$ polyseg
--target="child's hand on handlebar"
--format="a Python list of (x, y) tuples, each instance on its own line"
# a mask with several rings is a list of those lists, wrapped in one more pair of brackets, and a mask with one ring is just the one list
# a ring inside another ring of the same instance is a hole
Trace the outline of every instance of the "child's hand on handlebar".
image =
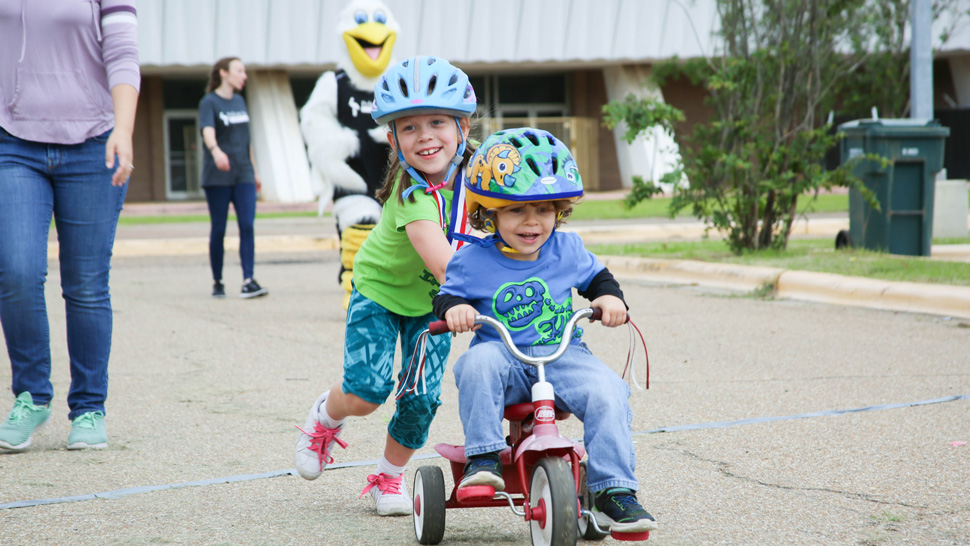
[(480, 326), (475, 324), (477, 312), (471, 305), (465, 304), (460, 304), (448, 309), (445, 314), (445, 320), (448, 324), (449, 330), (455, 333), (462, 333), (472, 331)]
[(591, 302), (591, 307), (595, 309), (600, 309), (602, 313), (601, 321), (604, 326), (611, 327), (616, 327), (625, 324), (627, 320), (627, 313), (626, 306), (620, 298), (612, 295), (602, 295)]

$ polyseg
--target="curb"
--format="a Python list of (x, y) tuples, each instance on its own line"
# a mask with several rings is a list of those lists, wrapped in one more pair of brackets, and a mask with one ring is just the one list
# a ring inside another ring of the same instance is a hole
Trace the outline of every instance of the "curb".
[[(655, 282), (704, 286), (709, 288), (748, 292), (770, 289), (776, 298), (895, 311), (913, 312), (970, 319), (970, 287), (950, 285), (886, 281), (857, 277), (757, 266), (747, 266), (686, 260), (670, 260), (613, 256), (599, 256), (600, 260), (617, 276), (650, 280)], [(208, 237), (170, 239), (116, 239), (113, 256), (134, 257), (196, 255), (208, 255)], [(281, 235), (256, 237), (258, 253), (338, 250), (339, 242), (336, 236)], [(226, 236), (225, 251), (238, 250), (239, 238)], [(584, 240), (598, 238), (600, 230), (577, 230)], [(52, 241), (48, 249), (49, 258), (58, 259), (58, 244)]]
[(887, 281), (825, 273), (786, 270), (775, 268), (678, 260), (663, 260), (609, 256), (601, 256), (600, 260), (616, 275), (669, 283), (695, 285), (741, 291), (755, 291), (770, 285), (776, 298), (895, 311), (913, 312), (970, 319), (970, 287), (921, 283)]
[(907, 282), (895, 282), (822, 273), (799, 271), (786, 271), (779, 276), (776, 292), (778, 297), (823, 303), (859, 306), (876, 309), (914, 312), (957, 317), (970, 319), (970, 287)]
[(761, 289), (766, 286), (775, 287), (779, 277), (785, 270), (778, 268), (751, 266), (737, 266), (729, 264), (711, 263), (687, 260), (670, 260), (608, 256), (599, 256), (600, 261), (609, 268), (613, 274), (628, 276), (646, 276), (656, 281), (680, 284), (701, 285), (716, 288), (743, 291), (751, 291)]
[[(193, 237), (191, 238), (163, 239), (115, 239), (112, 256), (117, 257), (147, 257), (197, 255), (208, 255), (208, 237)], [(256, 243), (258, 252), (290, 252), (328, 250), (338, 250), (339, 242), (336, 236), (317, 237), (300, 235), (284, 235), (282, 236), (257, 236)], [(239, 247), (239, 238), (235, 236), (226, 236), (224, 240), (225, 251), (237, 251)], [(48, 259), (58, 259), (58, 244), (51, 241), (48, 245)]]

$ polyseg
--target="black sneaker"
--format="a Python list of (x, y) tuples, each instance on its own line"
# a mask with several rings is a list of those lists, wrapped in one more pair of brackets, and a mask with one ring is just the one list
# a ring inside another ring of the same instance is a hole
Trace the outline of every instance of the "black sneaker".
[(644, 510), (637, 500), (635, 492), (625, 488), (610, 488), (596, 493), (593, 512), (598, 525), (602, 528), (607, 528), (615, 532), (640, 532), (656, 530), (658, 526), (653, 516)]
[(218, 298), (225, 297), (225, 292), (223, 283), (217, 281), (213, 283), (212, 296)]
[(243, 285), (241, 290), (240, 297), (245, 299), (259, 297), (268, 294), (268, 289), (262, 287), (253, 279)]
[(472, 486), (492, 486), (497, 491), (501, 491), (505, 489), (505, 484), (502, 474), (502, 464), (500, 456), (497, 452), (493, 452), (470, 457), (465, 464), (464, 469), (464, 476), (457, 487), (462, 488)]

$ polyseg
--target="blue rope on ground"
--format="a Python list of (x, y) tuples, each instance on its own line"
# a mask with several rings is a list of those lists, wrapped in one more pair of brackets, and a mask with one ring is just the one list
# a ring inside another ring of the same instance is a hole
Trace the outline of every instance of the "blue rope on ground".
[(858, 408), (838, 410), (830, 410), (787, 416), (765, 417), (722, 422), (707, 423), (666, 427), (645, 431), (637, 431), (632, 434), (648, 434), (719, 428), (725, 428), (742, 425), (772, 422), (815, 417), (832, 416), (870, 411), (878, 411), (942, 403), (966, 399), (970, 399), (970, 394), (965, 394), (915, 402), (869, 406)]
[[(0, 504), (0, 510), (101, 499), (115, 499), (131, 495), (171, 489), (247, 481), (291, 475), (296, 475), (295, 469), (286, 469), (257, 474), (241, 475), (172, 484), (128, 488), (111, 491), (74, 496), (21, 501)], [(764, 417), (730, 421), (672, 426), (643, 431), (633, 431), (634, 435), (726, 428), (737, 426), (799, 419), (841, 415), (871, 411), (878, 411), (920, 406), (964, 400), (970, 400), (970, 394), (963, 394), (928, 400), (904, 403), (877, 405), (849, 409), (820, 411), (787, 416)], [(355, 461), (328, 465), (327, 470), (364, 466), (373, 466), (377, 464), (378, 459), (363, 461)], [(412, 460), (421, 460), (441, 457), (436, 453), (412, 456)]]

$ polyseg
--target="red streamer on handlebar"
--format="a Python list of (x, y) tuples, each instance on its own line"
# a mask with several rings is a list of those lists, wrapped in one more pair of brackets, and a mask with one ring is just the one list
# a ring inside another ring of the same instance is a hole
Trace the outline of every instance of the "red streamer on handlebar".
[(635, 373), (633, 370), (633, 365), (636, 347), (635, 340), (632, 335), (632, 331), (636, 331), (640, 338), (644, 351), (645, 357), (645, 388), (649, 390), (649, 358), (645, 341), (643, 334), (633, 321), (628, 314), (627, 321), (631, 329), (630, 344), (627, 361), (622, 376), (624, 380), (628, 369), (631, 373), (631, 377), (636, 385)]
[[(427, 392), (424, 375), (426, 359), (426, 348), (429, 331), (424, 331), (419, 336), (407, 368), (400, 381), (398, 391), (395, 396), (395, 400), (398, 400), (408, 393), (418, 394), (420, 386)], [(408, 384), (410, 380), (410, 387)]]

